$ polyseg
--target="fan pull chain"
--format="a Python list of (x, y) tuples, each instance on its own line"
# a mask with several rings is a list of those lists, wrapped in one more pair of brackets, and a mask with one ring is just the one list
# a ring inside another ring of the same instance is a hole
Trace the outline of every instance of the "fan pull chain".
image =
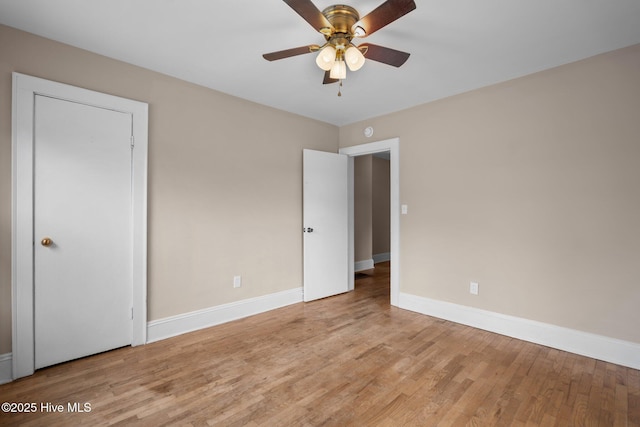
[(342, 80), (340, 80), (339, 83), (338, 97), (341, 97), (342, 96), (341, 91), (342, 84)]

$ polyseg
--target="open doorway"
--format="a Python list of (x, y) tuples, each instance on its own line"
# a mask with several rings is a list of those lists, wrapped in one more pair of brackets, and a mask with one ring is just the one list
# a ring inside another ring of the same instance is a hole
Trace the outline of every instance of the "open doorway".
[(349, 289), (353, 290), (355, 286), (354, 280), (355, 274), (355, 246), (354, 231), (355, 227), (354, 214), (354, 159), (359, 156), (377, 153), (389, 153), (390, 185), (389, 195), (390, 239), (390, 263), (393, 267), (390, 272), (389, 298), (391, 305), (398, 306), (400, 295), (399, 287), (400, 273), (400, 249), (399, 238), (400, 232), (399, 165), (399, 138), (395, 138), (386, 140), (342, 148), (338, 152), (349, 156), (349, 217), (349, 255), (350, 259), (349, 268)]
[(383, 152), (354, 157), (354, 255), (355, 291), (359, 286), (376, 287), (376, 295), (381, 291), (385, 293), (388, 302), (390, 293), (390, 257), (391, 253), (390, 242), (390, 152)]

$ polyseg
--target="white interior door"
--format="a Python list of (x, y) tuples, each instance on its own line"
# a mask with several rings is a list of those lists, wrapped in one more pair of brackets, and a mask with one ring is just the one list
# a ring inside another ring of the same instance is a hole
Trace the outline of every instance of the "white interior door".
[(132, 340), (132, 209), (131, 150), (132, 118), (130, 114), (44, 96), (36, 96), (34, 138), (34, 309), (35, 368), (39, 368), (130, 344)]
[(348, 157), (344, 155), (310, 150), (303, 150), (303, 193), (304, 269), (304, 301), (309, 301), (347, 292), (349, 280), (348, 198)]

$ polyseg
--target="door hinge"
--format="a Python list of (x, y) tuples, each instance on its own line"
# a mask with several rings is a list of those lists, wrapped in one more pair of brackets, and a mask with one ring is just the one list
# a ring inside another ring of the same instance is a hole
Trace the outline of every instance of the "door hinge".
[(134, 317), (133, 314), (133, 308), (131, 308), (131, 317), (132, 321)]
[(132, 134), (130, 138), (130, 142), (132, 149), (134, 146), (134, 137)]

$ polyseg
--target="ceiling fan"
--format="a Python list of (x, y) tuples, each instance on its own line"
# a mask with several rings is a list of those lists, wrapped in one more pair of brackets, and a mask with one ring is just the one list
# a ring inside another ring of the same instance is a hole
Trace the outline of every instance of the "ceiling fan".
[(397, 67), (403, 65), (411, 54), (371, 43), (362, 43), (357, 46), (352, 43), (353, 38), (365, 38), (415, 9), (416, 5), (413, 0), (387, 0), (361, 19), (357, 10), (350, 6), (339, 4), (327, 7), (322, 12), (309, 0), (283, 0), (288, 5), (313, 27), (323, 35), (326, 41), (322, 46), (314, 44), (265, 54), (263, 56), (268, 62), (317, 51), (316, 64), (325, 71), (323, 84), (338, 82), (346, 78), (346, 68), (355, 71), (361, 68), (365, 61), (365, 58)]

